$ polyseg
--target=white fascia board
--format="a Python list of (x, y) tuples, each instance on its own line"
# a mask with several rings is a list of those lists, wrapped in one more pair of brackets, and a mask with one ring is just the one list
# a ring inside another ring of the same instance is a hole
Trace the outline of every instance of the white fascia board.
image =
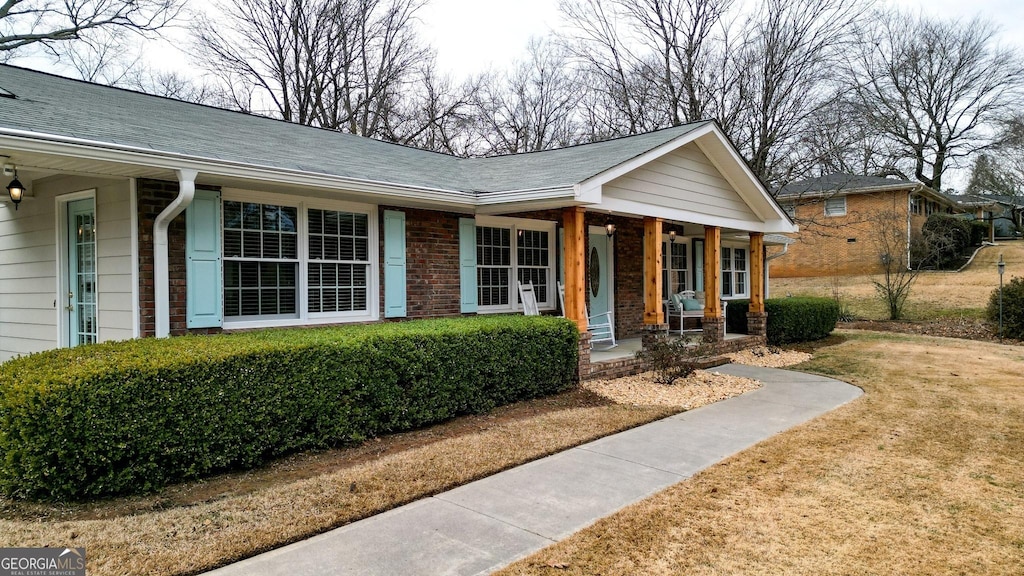
[(693, 141), (699, 137), (716, 130), (714, 122), (709, 122), (704, 126), (694, 129), (667, 142), (632, 159), (602, 172), (577, 184), (579, 191), (577, 198), (583, 201), (589, 202), (600, 201), (600, 188), (606, 183), (635, 170)]
[(798, 226), (788, 220), (753, 221), (729, 218), (658, 206), (617, 198), (606, 198), (604, 202), (594, 208), (598, 210), (640, 216), (661, 218), (686, 223), (691, 223), (753, 232), (774, 233), (798, 233)]
[(532, 202), (562, 199), (569, 200), (575, 200), (575, 192), (573, 187), (558, 186), (557, 187), (481, 193), (477, 196), (476, 205), (483, 206), (524, 202)]
[(255, 165), (119, 145), (95, 141), (8, 129), (0, 129), (0, 147), (29, 152), (41, 153), (100, 161), (124, 163), (170, 170), (191, 169), (203, 174), (330, 189), (338, 189), (375, 194), (387, 197), (415, 199), (432, 203), (474, 206), (476, 201), (475, 193), (437, 189), (341, 177), (266, 166)]

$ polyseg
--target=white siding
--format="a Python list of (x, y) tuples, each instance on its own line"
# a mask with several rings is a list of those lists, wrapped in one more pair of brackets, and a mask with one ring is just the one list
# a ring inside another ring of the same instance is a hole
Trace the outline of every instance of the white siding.
[(735, 219), (760, 221), (746, 203), (694, 143), (666, 155), (604, 185), (603, 194), (615, 198), (678, 209), (701, 214)]
[(97, 188), (97, 262), (99, 294), (98, 301), (99, 341), (123, 340), (133, 338), (131, 306), (137, 304), (132, 301), (132, 272), (130, 190), (128, 181), (117, 181)]
[(59, 345), (58, 312), (65, 304), (57, 295), (56, 196), (92, 189), (96, 190), (98, 244), (99, 340), (132, 338), (132, 306), (129, 188), (128, 181), (65, 176), (38, 179), (30, 185), (35, 198), (24, 200), (16, 212), (11, 205), (0, 207), (0, 361), (13, 356), (55, 348)]

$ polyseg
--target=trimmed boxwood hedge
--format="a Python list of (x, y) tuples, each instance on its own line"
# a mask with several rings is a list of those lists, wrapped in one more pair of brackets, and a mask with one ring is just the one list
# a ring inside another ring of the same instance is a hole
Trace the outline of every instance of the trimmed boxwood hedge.
[(169, 483), (231, 469), (251, 468), (271, 458), (300, 450), (335, 446), (448, 419), (460, 414), (482, 412), (502, 404), (557, 392), (573, 384), (578, 356), (578, 332), (573, 322), (551, 317), (494, 316), (310, 329), (273, 330), (225, 335), (132, 340), (51, 351), (11, 360), (0, 366), (0, 491), (12, 497), (39, 499), (76, 499), (151, 491)]
[[(833, 299), (814, 297), (788, 297), (767, 299), (765, 303), (765, 309), (768, 314), (767, 329), (767, 342), (773, 345), (818, 340), (826, 337), (835, 329), (840, 313), (839, 305)], [(747, 333), (747, 311), (749, 307), (749, 300), (733, 300), (728, 303), (726, 318), (728, 331), (734, 333)]]

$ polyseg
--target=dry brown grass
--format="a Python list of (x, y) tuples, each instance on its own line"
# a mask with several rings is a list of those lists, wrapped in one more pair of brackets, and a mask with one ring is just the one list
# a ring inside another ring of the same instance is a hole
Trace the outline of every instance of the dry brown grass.
[[(937, 316), (962, 315), (973, 317), (981, 316), (991, 293), (998, 285), (999, 278), (995, 264), (1002, 252), (1006, 265), (1004, 280), (1008, 282), (1013, 276), (1024, 276), (1024, 241), (1010, 241), (994, 247), (986, 247), (980, 251), (971, 265), (961, 272), (941, 272), (925, 271), (920, 274), (911, 290), (906, 310), (909, 319), (929, 319)], [(873, 319), (885, 319), (887, 314), (886, 308), (876, 294), (872, 281), (873, 276), (844, 276), (838, 278), (841, 294), (857, 316)], [(832, 296), (832, 277), (813, 278), (770, 278), (772, 296), (796, 295)]]
[(819, 575), (824, 574), (1021, 574), (1024, 569), (1024, 404), (1024, 351), (1021, 347), (867, 332), (850, 332), (848, 341), (819, 351), (805, 369), (840, 377), (866, 389), (865, 397), (802, 426), (768, 440), (500, 572), (504, 575), (543, 574)]
[(356, 448), (290, 458), (263, 470), (220, 477), (173, 488), (155, 496), (68, 507), (18, 504), (0, 501), (0, 543), (6, 546), (86, 546), (90, 576), (132, 574), (160, 575), (197, 573), (401, 505), (522, 463), (624, 429), (667, 416), (679, 409), (615, 405), (579, 389), (565, 394), (499, 409), (489, 415), (468, 417), (428, 429), (371, 442)]

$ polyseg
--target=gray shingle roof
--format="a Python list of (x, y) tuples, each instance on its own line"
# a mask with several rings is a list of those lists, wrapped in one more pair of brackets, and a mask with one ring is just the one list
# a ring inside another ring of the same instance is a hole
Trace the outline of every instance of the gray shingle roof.
[(965, 194), (965, 195), (951, 197), (957, 202), (966, 205), (998, 203), (1016, 207), (1024, 206), (1024, 196), (1017, 196), (990, 194)]
[(842, 173), (835, 173), (794, 182), (780, 188), (777, 193), (776, 197), (781, 198), (811, 193), (846, 191), (868, 188), (872, 188), (905, 184), (909, 187), (917, 186), (917, 183), (909, 180), (871, 176), (864, 176)]
[(486, 192), (568, 187), (620, 164), (708, 123), (702, 122), (614, 140), (543, 152), (472, 159), (463, 159), (356, 136), (58, 77), (53, 75), (0, 64), (0, 87), (12, 92), (17, 98), (0, 98), (0, 129), (14, 129), (224, 161), (431, 189)]

